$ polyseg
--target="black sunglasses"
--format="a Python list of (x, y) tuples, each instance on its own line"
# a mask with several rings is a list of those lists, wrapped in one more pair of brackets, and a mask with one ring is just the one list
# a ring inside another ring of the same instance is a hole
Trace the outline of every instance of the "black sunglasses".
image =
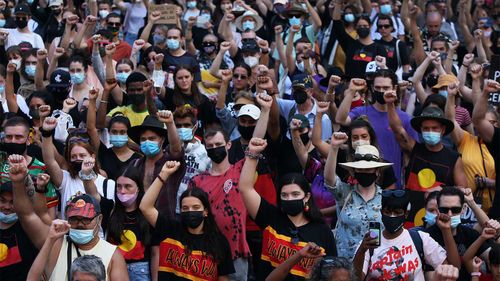
[(243, 80), (248, 78), (248, 76), (246, 75), (237, 74), (233, 74), (233, 78), (238, 79), (239, 79)]
[(462, 207), (439, 207), (439, 212), (444, 214), (448, 214), (451, 209), (452, 214), (457, 214), (461, 212), (462, 211)]
[(354, 160), (357, 161), (365, 160), (366, 161), (374, 161), (378, 162), (380, 160), (378, 156), (371, 154), (355, 154), (354, 156)]
[(107, 24), (108, 26), (119, 27), (121, 26), (121, 23), (117, 22), (108, 22)]
[(383, 28), (386, 29), (392, 28), (392, 25), (378, 25), (378, 28), (381, 29)]
[(382, 192), (382, 196), (386, 198), (390, 198), (394, 197), (397, 198), (401, 198), (405, 196), (407, 191), (399, 189), (397, 190), (385, 190)]
[(85, 226), (90, 224), (97, 216), (97, 215), (91, 218), (75, 217), (68, 218), (68, 223), (72, 225), (76, 225), (80, 222)]

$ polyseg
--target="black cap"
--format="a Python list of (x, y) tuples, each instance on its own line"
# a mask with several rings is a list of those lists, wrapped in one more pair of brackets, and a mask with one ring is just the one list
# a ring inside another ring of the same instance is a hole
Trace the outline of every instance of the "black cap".
[(47, 88), (50, 92), (50, 88), (66, 88), (70, 86), (71, 86), (71, 78), (69, 72), (61, 69), (59, 69), (54, 71), (51, 75), (50, 79), (50, 83), (47, 87)]
[(28, 5), (24, 3), (17, 5), (14, 10), (14, 15), (21, 14), (21, 13), (24, 14), (31, 16), (31, 11)]

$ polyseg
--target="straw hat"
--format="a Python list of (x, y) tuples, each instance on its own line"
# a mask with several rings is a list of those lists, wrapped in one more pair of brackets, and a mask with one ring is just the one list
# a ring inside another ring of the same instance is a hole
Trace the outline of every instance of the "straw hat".
[(240, 31), (244, 31), (242, 27), (242, 23), (244, 18), (248, 17), (252, 17), (255, 21), (255, 26), (254, 31), (258, 31), (263, 25), (263, 20), (259, 15), (254, 13), (251, 11), (247, 11), (240, 16), (235, 20), (235, 25)]
[(380, 158), (378, 149), (371, 145), (362, 145), (357, 147), (355, 152), (355, 156), (354, 156), (356, 160), (352, 162), (340, 163), (339, 165), (349, 168), (358, 169), (368, 169), (385, 167), (393, 165), (393, 163), (380, 162)]

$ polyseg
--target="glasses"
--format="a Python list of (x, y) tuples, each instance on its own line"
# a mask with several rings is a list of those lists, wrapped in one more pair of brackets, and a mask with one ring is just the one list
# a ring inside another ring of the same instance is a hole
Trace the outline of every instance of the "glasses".
[(393, 197), (397, 198), (401, 198), (405, 196), (406, 195), (406, 191), (404, 190), (385, 190), (382, 192), (382, 196), (387, 198), (391, 198)]
[(462, 207), (439, 207), (439, 212), (444, 214), (448, 214), (451, 209), (452, 214), (457, 214), (461, 212), (462, 211)]
[(121, 26), (121, 23), (119, 22), (108, 22), (107, 24), (108, 26), (119, 27)]
[(233, 74), (233, 78), (236, 79), (243, 80), (248, 78), (248, 77), (247, 75), (237, 74)]
[(297, 18), (301, 18), (302, 15), (298, 14), (290, 14), (286, 17), (290, 18), (294, 17)]
[(355, 154), (354, 156), (354, 160), (357, 161), (362, 161), (360, 160), (369, 161), (374, 161), (378, 162), (380, 160), (378, 156), (371, 154)]
[(388, 29), (392, 27), (391, 25), (378, 25), (378, 28), (381, 29)]
[(97, 216), (95, 216), (91, 218), (75, 217), (68, 218), (68, 220), (69, 224), (73, 225), (77, 225), (77, 224), (81, 223), (86, 226), (90, 224)]

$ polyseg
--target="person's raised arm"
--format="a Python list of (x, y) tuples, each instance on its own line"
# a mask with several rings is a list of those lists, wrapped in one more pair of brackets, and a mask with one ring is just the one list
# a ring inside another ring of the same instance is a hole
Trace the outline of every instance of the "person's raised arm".
[(37, 249), (41, 248), (47, 235), (48, 227), (35, 213), (30, 199), (27, 193), (31, 190), (31, 194), (32, 196), (34, 187), (32, 179), (28, 174), (27, 162), (24, 156), (14, 154), (9, 156), (8, 160), (10, 169), (9, 170), (9, 176), (12, 184), (14, 207), (22, 227), (25, 232), (33, 244)]
[(248, 213), (252, 219), (256, 218), (261, 202), (262, 198), (257, 192), (254, 187), (255, 180), (255, 176), (258, 160), (263, 152), (267, 145), (267, 141), (265, 139), (257, 138), (252, 138), (249, 143), (246, 153), (245, 161), (240, 174), (239, 187), (240, 192)]
[(318, 33), (322, 25), (322, 22), (320, 17), (315, 9), (308, 0), (300, 0), (296, 2), (302, 3), (306, 3), (305, 4), (307, 8), (307, 11), (309, 15), (308, 21), (312, 23), (313, 27), (314, 33)]
[(441, 231), (445, 246), (445, 249), (447, 253), (447, 261), (454, 266), (460, 269), (461, 265), (460, 255), (459, 254), (458, 249), (453, 236), (451, 226), (451, 217), (446, 214), (440, 213), (436, 219), (436, 224)]
[(433, 277), (432, 281), (455, 281), (458, 279), (459, 275), (459, 269), (449, 264), (440, 264), (435, 270), (434, 275), (434, 279)]
[(489, 227), (485, 227), (482, 231), (480, 236), (468, 247), (462, 258), (462, 260), (463, 260), (467, 270), (472, 273), (473, 272), (480, 272), (479, 268), (475, 267), (473, 262), (472, 262), (477, 253), (481, 247), (486, 241), (490, 239), (494, 239), (496, 235), (496, 230), (493, 228)]
[(48, 272), (47, 267), (52, 250), (54, 245), (56, 241), (64, 237), (64, 235), (68, 233), (70, 229), (70, 224), (66, 221), (57, 219), (52, 222), (48, 231), (47, 238), (43, 244), (36, 258), (33, 263), (32, 262), (26, 281), (36, 281), (43, 280), (43, 276), (51, 276), (52, 271)]
[(416, 142), (407, 132), (403, 126), (400, 118), (396, 110), (395, 103), (397, 99), (397, 95), (395, 91), (388, 91), (384, 93), (384, 99), (386, 103), (389, 122), (390, 127), (396, 138), (401, 148), (406, 152), (410, 152), (413, 148)]
[(19, 109), (19, 107), (17, 104), (17, 100), (16, 95), (14, 89), (14, 72), (16, 72), (16, 64), (12, 62), (9, 62), (7, 66), (7, 71), (5, 85), (5, 98), (7, 102), (8, 110), (8, 111), (13, 113), (17, 113)]
[[(364, 236), (359, 247), (358, 248), (353, 259), (353, 265), (354, 271), (356, 275), (359, 279), (356, 280), (366, 280), (365, 275), (369, 273), (370, 269), (369, 267), (367, 273), (364, 272), (364, 264), (365, 260), (366, 252), (371, 250), (377, 248), (377, 242), (378, 238), (371, 238), (370, 233), (371, 232), (367, 232)], [(371, 254), (370, 257), (368, 258), (371, 258)]]
[(411, 35), (413, 38), (413, 48), (412, 52), (416, 62), (419, 64), (426, 58), (426, 54), (424, 50), (423, 40), (421, 36), (420, 31), (418, 28), (417, 21), (417, 17), (419, 12), (419, 8), (415, 5), (411, 11), (410, 9), (410, 31)]
[(87, 132), (89, 135), (91, 144), (96, 152), (97, 151), (98, 151), (101, 142), (99, 136), (96, 125), (97, 108), (96, 101), (99, 95), (98, 91), (99, 90), (94, 88), (89, 91), (89, 101), (87, 113), (87, 118), (86, 122), (87, 128)]
[(336, 172), (337, 162), (338, 153), (340, 146), (348, 141), (348, 135), (342, 132), (336, 132), (332, 134), (331, 143), (331, 147), (325, 164), (324, 175), (325, 185), (332, 187), (336, 187), (337, 176)]
[(474, 214), (477, 220), (477, 223), (482, 227), (488, 225), (489, 219), (488, 215), (482, 210), (481, 206), (480, 206), (476, 203), (474, 199), (474, 195), (471, 188), (463, 188), (461, 189), (464, 194), (465, 203), (467, 204)]
[(143, 82), (143, 91), (146, 96), (146, 101), (148, 112), (151, 115), (156, 115), (156, 114), (158, 110), (154, 101), (153, 98), (154, 92), (153, 83), (154, 82), (150, 79)]
[(297, 156), (302, 169), (305, 169), (307, 162), (308, 156), (308, 152), (304, 144), (301, 139), (300, 134), (301, 123), (303, 122), (297, 119), (292, 119), (289, 125), (292, 141), (292, 143), (295, 153)]
[(75, 28), (78, 22), (79, 18), (77, 15), (73, 15), (66, 18), (66, 20), (65, 29), (61, 38), (59, 46), (65, 49), (69, 49), (72, 40), (74, 39), (72, 37), (71, 39), (72, 29)]
[(46, 165), (48, 174), (50, 175), (53, 182), (55, 186), (60, 187), (62, 183), (63, 177), (63, 173), (61, 169), (54, 156), (54, 151), (56, 151), (53, 142), (53, 132), (57, 125), (57, 119), (53, 117), (47, 117), (44, 121), (42, 127), (42, 153), (45, 165)]
[(47, 201), (45, 195), (47, 190), (47, 186), (50, 181), (50, 175), (43, 173), (38, 174), (35, 180), (35, 184), (34, 189), (35, 193), (33, 197), (33, 209), (35, 213), (46, 225), (50, 225), (53, 220), (54, 220), (56, 215), (55, 211), (55, 207), (51, 209), (54, 212), (49, 212), (47, 205)]
[(492, 141), (494, 132), (494, 126), (484, 118), (487, 111), (489, 94), (500, 90), (500, 83), (493, 80), (486, 80), (484, 84), (483, 93), (477, 97), (472, 116), (472, 120), (475, 127), (479, 135), (479, 137), (487, 143), (489, 143)]
[(465, 46), (468, 52), (472, 52), (474, 49), (475, 44), (475, 40), (473, 36), (472, 37), (468, 24), (467, 26), (466, 11), (466, 7), (465, 9), (466, 4), (465, 1), (460, 1), (459, 6), (459, 10), (458, 23), (462, 32), (465, 43)]
[(142, 199), (139, 207), (143, 215), (146, 220), (151, 226), (155, 227), (159, 213), (155, 206), (155, 203), (163, 185), (174, 172), (180, 167), (180, 163), (177, 161), (167, 161), (163, 166), (159, 174), (148, 189), (144, 195)]
[(97, 18), (91, 15), (88, 15), (84, 21), (83, 25), (77, 33), (74, 39), (73, 43), (75, 47), (79, 49), (82, 48), (86, 48), (87, 44), (85, 40), (88, 34), (93, 31), (97, 22)]
[(221, 110), (225, 108), (226, 97), (229, 84), (232, 78), (233, 73), (231, 69), (225, 69), (220, 71), (220, 73), (222, 80), (221, 86), (217, 94), (217, 98), (216, 105), (215, 104), (216, 109)]
[(411, 28), (410, 18), (409, 5), (409, 0), (403, 0), (402, 3), (400, 14), (400, 18), (404, 26), (406, 31), (410, 30)]
[(267, 125), (267, 133), (272, 141), (276, 141), (279, 137), (281, 133), (280, 122), (280, 114), (279, 107), (277, 101), (278, 95), (278, 91), (277, 86), (275, 81), (276, 77), (272, 69), (268, 71), (267, 75), (270, 80), (264, 83), (261, 82), (266, 80), (261, 78), (260, 77), (261, 81), (257, 81), (260, 88), (263, 88), (272, 98), (272, 103), (270, 108), (268, 124)]
[(482, 30), (477, 28), (474, 32), (474, 40), (478, 57), (477, 63), (484, 63), (488, 62), (488, 57), (487, 52), (485, 48), (485, 46), (483, 42), (484, 34)]
[(316, 101), (316, 112), (314, 124), (312, 130), (311, 140), (313, 145), (322, 157), (327, 157), (330, 149), (330, 145), (324, 141), (323, 142), (322, 135), (322, 125), (323, 115), (327, 113), (330, 107), (330, 102), (324, 102)]
[(294, 47), (294, 40), (293, 42), (296, 33), (300, 32), (300, 26), (298, 25), (294, 25), (290, 27), (289, 32), (288, 40), (286, 46), (285, 54), (286, 58), (286, 64), (288, 67), (288, 74), (290, 75), (294, 73), (296, 68), (295, 61), (295, 54), (293, 53)]
[(114, 78), (110, 78), (112, 79), (106, 79), (104, 86), (103, 95), (102, 93), (100, 105), (97, 110), (96, 125), (97, 129), (102, 129), (106, 127), (108, 122), (106, 114), (109, 101), (110, 94), (115, 88), (119, 88), (117, 82), (118, 81)]
[(35, 89), (38, 91), (44, 90), (45, 86), (43, 82), (44, 78), (44, 67), (46, 63), (47, 59), (47, 50), (43, 49), (39, 49), (38, 51), (37, 49), (37, 62), (35, 74), (34, 79)]
[(183, 152), (182, 147), (182, 142), (181, 142), (174, 122), (174, 118), (172, 112), (168, 110), (162, 110), (157, 113), (158, 120), (166, 125), (167, 131), (167, 138), (169, 145), (169, 152), (172, 158), (179, 158)]
[(192, 29), (196, 22), (197, 18), (198, 17), (190, 17), (188, 20), (185, 36), (186, 46), (187, 44), (186, 49), (188, 53), (194, 56), (197, 54), (197, 50), (193, 42), (193, 34)]
[[(93, 69), (98, 79), (101, 84), (104, 84), (105, 78), (105, 71), (104, 64), (102, 58), (100, 54), (99, 45), (102, 40), (102, 36), (98, 34), (92, 36), (92, 42), (93, 46), (92, 50), (91, 59)], [(115, 44), (111, 43), (107, 45), (110, 46)]]
[[(81, 171), (79, 172), (81, 180), (82, 180), (85, 191), (85, 193), (91, 196), (96, 199), (97, 203), (101, 201), (101, 196), (98, 191), (94, 181), (96, 180), (97, 175), (94, 171), (95, 162), (95, 158), (91, 156), (87, 157), (85, 157), (82, 162)], [(81, 177), (84, 176), (86, 177)]]
[(51, 74), (56, 70), (58, 66), (58, 62), (59, 58), (63, 56), (65, 53), (65, 49), (61, 48), (62, 47), (57, 47), (54, 51), (54, 53), (48, 67), (47, 72), (45, 76), (46, 79), (50, 79)]
[(449, 74), (452, 74), (453, 64), (453, 57), (455, 56), (457, 48), (459, 47), (460, 43), (459, 41), (453, 41), (449, 43), (448, 42), (449, 48), (445, 62), (443, 62), (445, 72)]
[[(254, 132), (252, 137), (259, 138), (263, 138), (265, 137), (268, 125), (269, 119), (270, 110), (272, 106), (273, 100), (271, 96), (263, 92), (261, 92), (257, 94), (256, 99), (258, 105), (260, 106), (261, 112), (259, 119), (257, 122)], [(265, 77), (270, 80), (272, 80), (268, 77)]]
[(278, 266), (266, 277), (265, 281), (280, 281), (284, 280), (288, 275), (294, 266), (305, 258), (306, 259), (317, 259), (325, 255), (321, 248), (313, 242), (308, 242), (303, 248), (299, 250)]
[(148, 42), (151, 32), (152, 29), (155, 24), (161, 17), (161, 12), (159, 11), (154, 11), (149, 14), (147, 23), (144, 27), (141, 34), (139, 39), (145, 40), (144, 41), (144, 42)]
[[(116, 78), (116, 74), (114, 66), (114, 62), (113, 57), (116, 52), (117, 48), (115, 44), (113, 42), (112, 44), (108, 44), (105, 48), (105, 75), (104, 80), (101, 85), (105, 85), (107, 79), (114, 79)], [(122, 105), (123, 103), (123, 92), (120, 87), (116, 87), (112, 89), (110, 93), (114, 100), (118, 105)], [(102, 99), (101, 102), (103, 102)]]
[(235, 45), (233, 43), (228, 41), (223, 41), (225, 42), (220, 43), (220, 48), (209, 70), (209, 73), (214, 76), (218, 78), (222, 78), (219, 72), (222, 61), (226, 52), (230, 49), (232, 45)]
[(344, 126), (348, 126), (351, 122), (349, 115), (348, 116), (351, 107), (352, 101), (356, 93), (363, 91), (367, 88), (367, 84), (365, 80), (357, 78), (353, 78), (350, 82), (349, 87), (345, 90), (344, 94), (344, 98), (342, 102), (337, 111), (335, 118), (335, 122)]
[(469, 102), (473, 102), (472, 90), (464, 84), (467, 78), (467, 73), (470, 68), (472, 63), (474, 59), (474, 54), (470, 53), (469, 53), (465, 55), (464, 55), (461, 67), (460, 66), (459, 72), (457, 76), (457, 78), (459, 82), (459, 90), (465, 100)]
[(438, 58), (439, 54), (439, 53), (434, 51), (429, 53), (421, 63), (414, 73), (412, 83), (415, 89), (416, 95), (419, 102), (423, 104), (425, 101), (427, 97), (427, 95), (423, 86), (421, 82), (426, 71), (428, 67), (432, 62), (434, 60)]
[(455, 117), (456, 113), (456, 105), (455, 100), (458, 93), (458, 85), (454, 84), (450, 84), (448, 87), (448, 96), (446, 100), (445, 113), (446, 118), (454, 123), (454, 129), (451, 134), (451, 137), (454, 143), (457, 148), (459, 146), (463, 137), (464, 131), (457, 122)]
[(286, 70), (288, 66), (287, 59), (285, 52), (285, 47), (282, 36), (283, 29), (283, 25), (277, 25), (274, 27), (275, 37), (275, 42), (276, 44), (275, 49), (277, 50), (279, 58), (279, 63), (284, 66), (282, 67)]

